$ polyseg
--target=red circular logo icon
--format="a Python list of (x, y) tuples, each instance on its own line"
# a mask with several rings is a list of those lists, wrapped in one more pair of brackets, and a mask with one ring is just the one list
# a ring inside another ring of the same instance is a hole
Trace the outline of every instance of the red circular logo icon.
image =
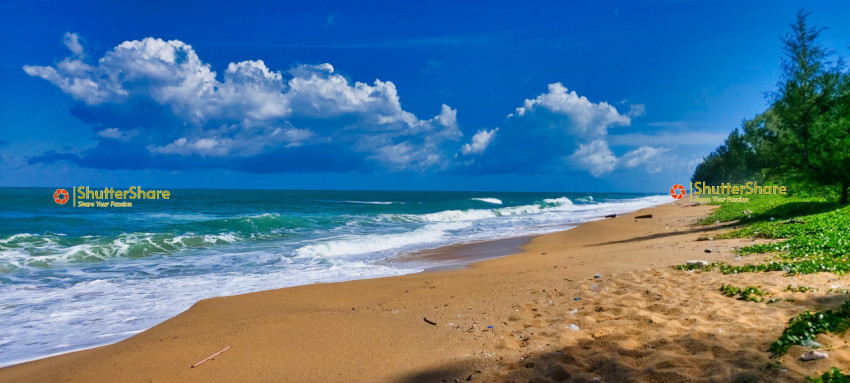
[(68, 201), (69, 197), (69, 196), (68, 192), (64, 189), (58, 189), (54, 192), (53, 197), (55, 202), (60, 205), (64, 204)]
[(680, 184), (675, 184), (677, 185), (673, 185), (670, 189), (670, 193), (671, 197), (677, 200), (682, 199), (685, 195), (686, 194), (684, 186)]

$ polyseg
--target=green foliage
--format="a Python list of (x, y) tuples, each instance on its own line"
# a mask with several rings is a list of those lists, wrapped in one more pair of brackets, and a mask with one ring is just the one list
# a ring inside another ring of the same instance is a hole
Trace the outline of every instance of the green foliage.
[(766, 294), (760, 290), (756, 287), (752, 286), (748, 286), (744, 288), (739, 287), (731, 285), (727, 285), (723, 284), (719, 289), (720, 292), (729, 297), (733, 297), (738, 296), (738, 299), (741, 300), (753, 302), (761, 302), (763, 298), (760, 298)]
[(795, 23), (791, 25), (792, 33), (783, 39), (785, 54), (779, 87), (773, 98), (772, 108), (781, 123), (778, 130), (776, 170), (790, 178), (808, 181), (822, 185), (840, 185), (842, 190), (842, 203), (846, 203), (846, 191), (850, 183), (850, 170), (846, 166), (850, 161), (850, 132), (845, 125), (847, 118), (841, 114), (848, 111), (846, 103), (847, 96), (842, 94), (846, 86), (847, 76), (839, 65), (832, 65), (829, 61), (831, 54), (816, 42), (821, 29), (808, 26), (807, 14), (800, 12)]
[(794, 195), (747, 195), (748, 202), (744, 203), (736, 202), (725, 202), (719, 203), (720, 207), (711, 214), (700, 221), (701, 224), (711, 224), (717, 222), (723, 222), (738, 221), (742, 224), (764, 221), (786, 220), (800, 216), (834, 209), (838, 205), (834, 202), (829, 202), (821, 197), (802, 197)]
[[(848, 202), (848, 188), (850, 184), (850, 75), (839, 60), (832, 62), (832, 53), (820, 46), (817, 40), (821, 30), (808, 25), (808, 14), (801, 11), (791, 26), (791, 33), (782, 39), (784, 54), (777, 90), (772, 93), (770, 106), (765, 112), (742, 124), (741, 130), (735, 129), (722, 145), (704, 159), (692, 175), (692, 181), (703, 181), (713, 185), (725, 182), (739, 183), (747, 181), (772, 181), (814, 191), (808, 195), (836, 197), (844, 204)], [(822, 192), (823, 189), (831, 189), (838, 192)]]
[(672, 267), (677, 270), (692, 271), (696, 270), (697, 271), (710, 271), (723, 264), (715, 262), (710, 264), (706, 266), (702, 266), (697, 264), (688, 264), (676, 265)]
[[(697, 167), (691, 179), (693, 183), (699, 181), (714, 185), (726, 182), (735, 183), (742, 183), (756, 179), (760, 179), (761, 165), (755, 147), (748, 141), (749, 137), (735, 129), (726, 139), (724, 143), (707, 156)], [(744, 125), (752, 122), (745, 121)]]
[(777, 340), (770, 346), (769, 351), (773, 352), (775, 356), (784, 355), (792, 345), (799, 345), (806, 340), (813, 340), (817, 334), (828, 332), (841, 332), (846, 330), (850, 324), (850, 301), (843, 304), (839, 310), (827, 310), (822, 312), (806, 311), (791, 319), (789, 324)]
[(785, 290), (785, 291), (796, 292), (800, 292), (817, 291), (817, 289), (814, 289), (808, 286), (799, 286), (795, 287), (791, 285), (788, 285)]
[[(717, 268), (726, 273), (769, 271), (783, 271), (793, 274), (806, 274), (826, 271), (842, 274), (850, 273), (850, 211), (850, 207), (844, 207), (826, 212), (795, 217), (790, 219), (756, 222), (723, 236), (727, 238), (742, 237), (756, 237), (785, 240), (778, 243), (757, 244), (739, 249), (741, 255), (768, 253), (778, 253), (781, 260), (765, 264), (737, 266), (721, 265)], [(795, 207), (788, 208), (776, 207), (772, 211), (796, 211)], [(834, 205), (813, 205), (828, 208)]]
[(723, 264), (718, 267), (719, 271), (724, 274), (735, 274), (747, 272), (764, 272), (783, 271), (790, 275), (801, 274), (810, 274), (822, 272), (830, 272), (841, 275), (847, 274), (850, 270), (850, 265), (843, 261), (839, 262), (833, 259), (819, 258), (810, 260), (795, 262), (772, 262), (761, 264), (749, 264), (741, 266), (735, 266)]
[(807, 382), (820, 383), (850, 383), (850, 376), (843, 373), (840, 369), (834, 367), (819, 377), (815, 378), (807, 377), (806, 380)]
[(827, 201), (820, 197), (806, 198), (796, 196), (765, 195), (752, 197), (748, 203), (725, 202), (708, 217), (702, 219), (702, 223), (737, 221), (745, 226), (731, 232), (716, 236), (717, 239), (751, 237), (773, 239), (785, 239), (780, 242), (758, 244), (741, 248), (737, 252), (742, 255), (772, 253), (777, 253), (780, 259), (764, 264), (736, 266), (718, 263), (703, 267), (692, 265), (681, 265), (674, 268), (682, 270), (694, 270), (699, 269), (703, 271), (718, 270), (724, 274), (747, 272), (783, 271), (792, 274), (805, 274), (821, 272), (833, 272), (839, 274), (850, 273), (850, 206), (842, 207), (836, 203)]

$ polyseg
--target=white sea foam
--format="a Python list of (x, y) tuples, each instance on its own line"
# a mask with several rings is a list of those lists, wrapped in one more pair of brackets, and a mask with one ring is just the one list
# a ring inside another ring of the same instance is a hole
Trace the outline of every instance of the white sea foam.
[(571, 200), (566, 197), (562, 197), (555, 199), (544, 199), (542, 204), (535, 204), (489, 209), (449, 210), (426, 214), (416, 216), (413, 220), (418, 219), (429, 222), (445, 222), (474, 221), (505, 216), (537, 214), (545, 211), (568, 210), (574, 206)]
[(470, 221), (496, 217), (494, 210), (484, 209), (470, 209), (468, 210), (449, 210), (419, 215), (411, 216), (415, 220), (420, 220), (428, 222), (453, 222)]
[[(0, 261), (20, 267), (43, 267), (51, 265), (67, 264), (71, 262), (86, 262), (125, 257), (140, 257), (156, 254), (165, 254), (191, 248), (239, 243), (245, 241), (242, 236), (233, 232), (199, 235), (188, 233), (182, 234), (144, 233), (123, 233), (111, 239), (94, 236), (83, 236), (79, 238), (87, 239), (85, 243), (70, 244), (57, 242), (57, 238), (50, 235), (20, 234), (11, 236), (0, 250)], [(26, 242), (12, 240), (28, 239)]]
[(242, 238), (235, 233), (229, 232), (231, 233), (225, 233), (214, 235), (204, 235), (204, 242), (210, 244), (233, 243), (238, 241)]
[(378, 266), (362, 262), (340, 262), (330, 266), (290, 265), (288, 269), (265, 273), (261, 270), (236, 274), (230, 273), (213, 273), (190, 276), (125, 278), (114, 280), (99, 279), (79, 282), (70, 286), (38, 286), (5, 284), (0, 286), (2, 301), (4, 331), (0, 332), (0, 367), (51, 355), (108, 344), (127, 338), (187, 309), (199, 299), (314, 283), (339, 281), (397, 275), (421, 271), (421, 269), (404, 269)]
[(0, 239), (0, 244), (6, 244), (12, 242), (19, 239), (26, 238), (37, 237), (37, 235), (36, 234), (28, 233), (17, 233), (19, 234), (15, 234), (3, 239)]
[(298, 248), (294, 252), (300, 257), (334, 257), (384, 252), (384, 251), (438, 242), (444, 239), (449, 231), (463, 229), (469, 226), (469, 223), (456, 222), (454, 223), (440, 223), (427, 225), (409, 232), (386, 234), (371, 234), (346, 236), (342, 238), (312, 244)]
[(493, 204), (502, 205), (503, 201), (499, 199), (495, 198), (492, 198), (486, 197), (484, 198), (471, 198), (469, 199)]
[(544, 199), (543, 202), (547, 204), (554, 204), (559, 206), (564, 205), (573, 205), (573, 203), (569, 198), (565, 197), (558, 197), (560, 198), (548, 199)]

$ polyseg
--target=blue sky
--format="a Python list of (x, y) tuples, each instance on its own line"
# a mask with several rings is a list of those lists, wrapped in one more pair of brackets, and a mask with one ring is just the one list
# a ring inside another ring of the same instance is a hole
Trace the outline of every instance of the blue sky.
[(673, 183), (686, 183), (696, 164), (742, 121), (765, 109), (765, 93), (775, 89), (781, 55), (780, 39), (799, 8), (806, 6), (813, 24), (826, 27), (821, 44), (848, 57), (850, 3), (843, 1), (801, 2), (554, 2), (520, 4), (504, 2), (268, 2), (255, 5), (229, 2), (63, 3), (13, 0), (0, 3), (0, 80), (0, 186), (117, 186), (234, 188), (601, 191), (665, 192)]

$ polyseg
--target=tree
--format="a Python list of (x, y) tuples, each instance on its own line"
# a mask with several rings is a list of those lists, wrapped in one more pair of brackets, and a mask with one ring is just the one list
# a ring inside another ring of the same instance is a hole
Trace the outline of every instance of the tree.
[[(744, 183), (756, 176), (760, 170), (756, 153), (743, 134), (737, 128), (728, 136), (723, 144), (705, 158), (702, 163), (698, 165), (691, 179), (692, 182), (702, 181), (708, 184), (718, 184), (726, 182), (733, 183)], [(750, 122), (745, 120), (744, 127)]]
[(818, 44), (817, 39), (822, 30), (808, 25), (808, 13), (799, 11), (795, 22), (791, 24), (791, 33), (782, 39), (784, 54), (781, 77), (773, 94), (770, 108), (752, 120), (743, 121), (742, 131), (734, 130), (724, 143), (708, 156), (696, 169), (692, 179), (711, 183), (728, 182), (734, 183), (756, 178), (819, 186), (839, 185), (842, 205), (847, 203), (850, 184), (850, 76), (840, 59), (834, 63), (828, 62), (832, 54)]
[(788, 179), (824, 185), (838, 185), (841, 189), (841, 204), (847, 203), (847, 190), (850, 185), (850, 170), (847, 166), (850, 161), (850, 148), (848, 138), (846, 101), (847, 83), (847, 74), (843, 73), (841, 63), (830, 66), (828, 59), (831, 54), (816, 42), (822, 29), (810, 27), (807, 22), (808, 14), (800, 10), (795, 23), (791, 24), (792, 33), (782, 39), (785, 55), (782, 65), (782, 73), (772, 107), (778, 121), (775, 150), (777, 162), (769, 171)]
[(702, 181), (709, 184), (732, 183), (744, 183), (750, 181), (761, 181), (765, 179), (764, 169), (776, 162), (773, 154), (777, 139), (775, 115), (770, 109), (752, 119), (743, 121), (741, 129), (735, 129), (718, 148), (706, 157), (696, 169), (691, 179), (692, 182)]

